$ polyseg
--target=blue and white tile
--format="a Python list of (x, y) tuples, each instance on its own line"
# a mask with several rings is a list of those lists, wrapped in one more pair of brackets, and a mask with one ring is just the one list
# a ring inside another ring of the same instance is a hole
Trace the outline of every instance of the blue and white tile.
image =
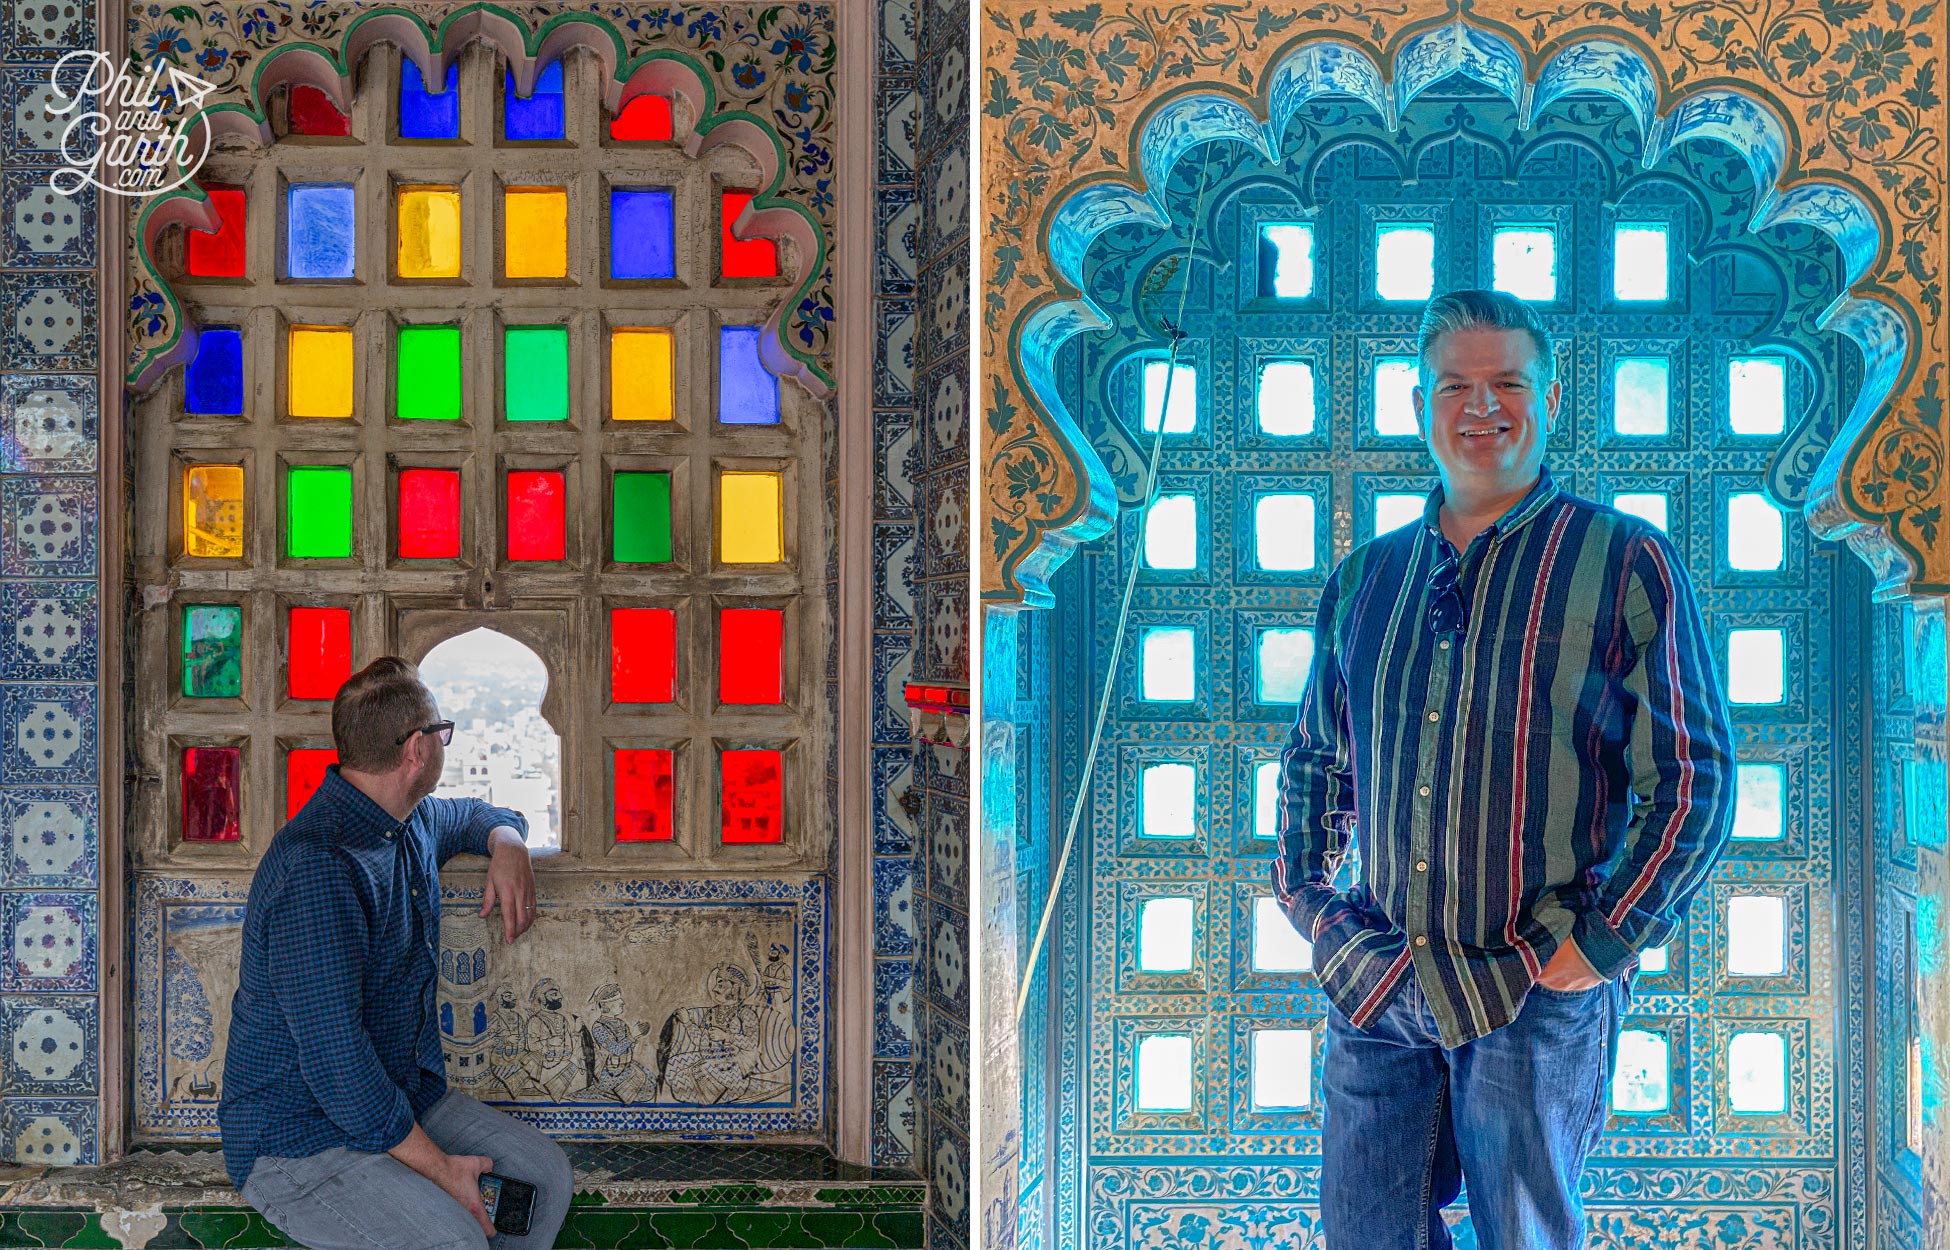
[(898, 630), (905, 632), (908, 648), (912, 646), (911, 632), (916, 616), (913, 560), (915, 545), (914, 525), (906, 523), (875, 525), (873, 538), (874, 564), (872, 572), (873, 602), (873, 625), (876, 630)]
[(4, 0), (4, 7), (0, 7), (0, 45), (6, 46), (8, 58), (18, 60), (55, 60), (68, 51), (94, 48), (96, 40), (93, 0)]
[(872, 735), (873, 742), (898, 742), (908, 734), (908, 720), (905, 687), (913, 678), (913, 650), (910, 636), (899, 633), (878, 633), (872, 656), (874, 689)]
[(874, 788), (874, 852), (876, 856), (911, 855), (916, 847), (920, 813), (924, 802), (922, 792), (914, 780), (914, 754), (910, 745), (872, 748), (872, 765)]
[(99, 330), (98, 301), (93, 274), (22, 273), (0, 275), (0, 343), (11, 366), (24, 370), (90, 370), (97, 365)]
[(94, 888), (99, 882), (99, 803), (97, 791), (90, 789), (24, 789), (0, 791), (0, 885), (8, 889)]
[(873, 1104), (872, 1135), (873, 1165), (879, 1167), (909, 1167), (914, 1157), (916, 1108), (914, 1094), (914, 1070), (911, 1061), (888, 1061), (873, 1063)]
[(0, 970), (0, 992), (90, 992), (96, 988), (96, 944), (99, 935), (97, 897), (90, 892), (9, 892), (0, 897), (0, 938), (5, 942), (6, 962)]
[(91, 785), (97, 782), (97, 722), (95, 688), (87, 685), (15, 685), (0, 687), (0, 754), (0, 785), (15, 786), (52, 785)]
[(922, 463), (930, 468), (938, 468), (966, 459), (968, 446), (969, 395), (966, 369), (959, 367), (931, 369), (923, 382)]
[(965, 1026), (942, 1013), (931, 1013), (929, 1021), (928, 1076), (924, 1089), (931, 1114), (948, 1119), (952, 1124), (963, 1125), (970, 1123), (969, 1032)]
[(98, 1104), (92, 1099), (63, 1098), (59, 1099), (9, 1098), (0, 1101), (0, 1155), (20, 1163), (53, 1166), (89, 1165), (98, 1162)]
[(0, 478), (0, 573), (10, 576), (88, 576), (97, 571), (96, 485), (93, 478), (38, 476)]
[[(965, 1246), (967, 1242), (969, 1175), (966, 1143), (951, 1132), (930, 1133), (931, 1158), (929, 1167), (931, 1222), (928, 1246), (935, 1247)], [(938, 1240), (944, 1233), (953, 1240)]]
[(928, 162), (932, 178), (927, 191), (925, 257), (930, 259), (966, 241), (970, 233), (970, 181), (967, 145), (956, 144), (947, 147)]
[(879, 29), (880, 65), (882, 76), (910, 71), (917, 59), (919, 36), (917, 6), (910, 0), (881, 0)]
[(904, 407), (874, 413), (875, 459), (875, 494), (874, 517), (876, 523), (913, 520), (913, 486), (917, 436), (912, 410)]
[(930, 803), (929, 876), (926, 889), (930, 897), (947, 901), (964, 909), (968, 908), (968, 827), (965, 806), (951, 800), (938, 799)]
[(39, 472), (93, 473), (96, 465), (96, 435), (98, 427), (97, 379), (85, 375), (0, 376), (0, 470), (8, 473)]
[(83, 76), (78, 67), (63, 76), (63, 90), (55, 89), (47, 66), (7, 66), (0, 70), (0, 149), (5, 151), (8, 165), (43, 167), (62, 165), (62, 140), (69, 118), (54, 111), (77, 90)]
[(877, 110), (879, 147), (877, 182), (898, 183), (911, 179), (918, 167), (917, 149), (921, 115), (921, 100), (919, 92), (909, 85), (884, 84), (880, 90)]
[(96, 585), (91, 581), (12, 581), (0, 584), (0, 681), (76, 681), (93, 679), (97, 668), (98, 610)]
[(875, 1032), (874, 1055), (877, 1059), (912, 1059), (915, 1035), (915, 1015), (912, 990), (914, 963), (908, 959), (881, 959), (874, 962), (874, 1018)]
[(927, 521), (924, 527), (927, 537), (923, 544), (921, 576), (927, 578), (965, 578), (969, 568), (968, 479), (965, 472), (952, 470), (929, 474), (917, 494), (917, 506)]
[(96, 194), (91, 187), (71, 196), (52, 189), (45, 171), (11, 169), (0, 173), (0, 267), (33, 269), (92, 268), (97, 260)]
[(11, 1093), (38, 1097), (96, 1095), (99, 1036), (97, 1000), (86, 995), (0, 996), (0, 1045), (5, 1047), (4, 1086)]
[(875, 301), (876, 333), (875, 360), (875, 405), (880, 406), (905, 406), (913, 399), (919, 325), (914, 301), (910, 299), (884, 299)]
[(918, 272), (921, 243), (922, 211), (911, 186), (884, 188), (876, 192), (875, 205), (876, 237), (877, 295), (911, 296)]
[(924, 100), (917, 150), (926, 167), (932, 169), (937, 155), (959, 135), (965, 135), (967, 127), (967, 97), (970, 67), (966, 41), (961, 40), (930, 51), (919, 67), (919, 91)]
[(967, 346), (969, 327), (969, 246), (965, 239), (953, 252), (930, 264), (920, 280), (923, 297), (922, 319), (925, 323), (921, 336), (922, 349), (930, 366), (943, 365), (946, 357)]
[(927, 992), (935, 1001), (966, 1012), (971, 968), (968, 919), (965, 914), (931, 899), (927, 914), (931, 934), (927, 954)]
[(916, 665), (916, 679), (956, 684), (968, 682), (968, 612), (966, 583), (952, 580), (923, 582), (921, 589), (925, 633), (924, 660)]
[(910, 957), (916, 950), (919, 932), (917, 925), (914, 862), (910, 857), (877, 857), (873, 860), (874, 952), (878, 957)]

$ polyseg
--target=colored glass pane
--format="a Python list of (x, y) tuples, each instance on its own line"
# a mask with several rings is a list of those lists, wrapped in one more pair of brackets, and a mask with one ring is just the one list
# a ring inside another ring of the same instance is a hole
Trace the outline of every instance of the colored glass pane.
[(674, 210), (672, 193), (665, 189), (631, 189), (615, 188), (610, 191), (610, 276), (619, 279), (663, 279), (676, 277), (674, 236)]
[(1258, 252), (1259, 270), (1259, 294), (1264, 297), (1283, 299), (1303, 299), (1313, 294), (1315, 281), (1314, 234), (1312, 226), (1304, 223), (1266, 223), (1261, 226)]
[(1376, 231), (1376, 294), (1380, 299), (1393, 301), (1426, 301), (1433, 291), (1435, 240), (1433, 227), (1427, 224), (1379, 225)]
[(1726, 690), (1729, 703), (1754, 705), (1779, 704), (1785, 702), (1785, 632), (1780, 628), (1730, 629), (1727, 640), (1728, 668)]
[(1163, 570), (1191, 570), (1197, 567), (1198, 545), (1198, 514), (1196, 497), (1189, 494), (1160, 494), (1147, 511), (1144, 530), (1143, 562), (1146, 567)]
[(567, 277), (567, 196), (565, 188), (550, 186), (521, 186), (504, 188), (504, 274), (511, 279), (546, 279)]
[(1778, 435), (1784, 431), (1786, 400), (1785, 358), (1780, 357), (1733, 358), (1729, 363), (1729, 425), (1733, 433), (1745, 435)]
[(1304, 571), (1314, 568), (1317, 543), (1315, 497), (1309, 493), (1276, 492), (1259, 495), (1254, 510), (1256, 564), (1260, 569), (1271, 571)]
[(672, 555), (671, 526), (671, 481), (668, 472), (619, 472), (614, 475), (612, 510), (613, 524), (613, 559), (619, 563), (658, 563), (671, 561)]
[(1619, 301), (1665, 301), (1669, 296), (1669, 230), (1665, 224), (1621, 224), (1614, 226), (1613, 273), (1613, 296)]
[(1255, 1109), (1262, 1111), (1289, 1111), (1303, 1109), (1311, 1105), (1313, 1031), (1306, 1029), (1264, 1028), (1253, 1030), (1250, 1052), (1252, 1102)]
[(190, 747), (183, 750), (181, 770), (182, 806), (182, 840), (198, 842), (235, 841), (240, 838), (241, 753), (238, 747)]
[(1556, 231), (1549, 226), (1527, 225), (1500, 228), (1494, 231), (1492, 241), (1492, 263), (1494, 288), (1525, 300), (1549, 302), (1556, 298), (1557, 283), (1556, 262)]
[(289, 333), (287, 371), (290, 415), (297, 417), (342, 418), (351, 417), (353, 409), (353, 335), (348, 327), (310, 326), (292, 326)]
[(242, 610), (239, 605), (189, 605), (184, 608), (182, 635), (182, 692), (185, 697), (202, 698), (238, 697), (241, 693)]
[(1195, 906), (1193, 898), (1180, 896), (1146, 898), (1139, 910), (1138, 969), (1148, 973), (1172, 973), (1188, 971), (1193, 967)]
[(461, 536), (461, 482), (458, 470), (438, 469), (403, 469), (398, 478), (398, 556), (409, 559), (450, 559), (459, 557)]
[(755, 326), (723, 326), (720, 331), (718, 420), (728, 424), (774, 424), (780, 420), (780, 402), (778, 381), (764, 366), (760, 358), (760, 328)]
[(670, 101), (664, 97), (651, 94), (641, 94), (630, 101), (610, 123), (610, 138), (619, 141), (666, 141), (673, 138), (674, 124)]
[(286, 820), (294, 818), (323, 783), (328, 766), (338, 761), (337, 751), (329, 748), (293, 748), (286, 753)]
[(403, 419), (458, 420), (462, 412), (461, 361), (461, 335), (458, 325), (403, 325), (398, 328), (396, 344), (396, 415)]
[(782, 475), (775, 472), (728, 472), (720, 475), (719, 516), (720, 560), (724, 563), (776, 563), (783, 560)]
[(1265, 629), (1259, 632), (1256, 665), (1257, 700), (1263, 703), (1296, 704), (1301, 701), (1311, 670), (1315, 640), (1311, 629), (1302, 627)]
[(1278, 900), (1270, 896), (1255, 897), (1251, 929), (1251, 965), (1256, 972), (1299, 972), (1311, 969), (1311, 943), (1294, 927)]
[(1726, 900), (1725, 966), (1727, 976), (1767, 977), (1784, 975), (1786, 968), (1786, 899), (1778, 894), (1734, 895)]
[(1181, 627), (1153, 627), (1140, 630), (1140, 698), (1149, 701), (1189, 701), (1195, 698), (1195, 635), (1193, 629)]
[(721, 784), (722, 804), (721, 839), (726, 844), (777, 843), (783, 841), (783, 799), (782, 752), (775, 749), (726, 749), (721, 754)]
[(286, 248), (287, 273), (290, 278), (306, 280), (344, 279), (354, 277), (356, 212), (353, 187), (348, 184), (292, 184), (288, 192)]
[(213, 186), (204, 188), (218, 217), (218, 228), (213, 231), (190, 229), (186, 235), (185, 269), (192, 278), (243, 278), (246, 272), (247, 198), (242, 188)]
[(673, 801), (673, 752), (667, 749), (619, 749), (614, 752), (615, 834), (617, 842), (671, 841), (674, 836)]
[(1785, 566), (1785, 515), (1765, 494), (1757, 492), (1737, 492), (1728, 496), (1726, 526), (1729, 566), (1735, 570), (1750, 571), (1779, 571)]
[(1374, 498), (1374, 537), (1409, 524), (1419, 522), (1425, 513), (1426, 496), (1402, 492), (1378, 492)]
[(453, 187), (405, 186), (398, 191), (398, 274), (401, 279), (439, 279), (460, 277), (461, 269), (461, 206), (459, 189)]
[(322, 137), (346, 137), (350, 135), (350, 119), (323, 90), (311, 85), (300, 84), (292, 87), (289, 98), (289, 129), (291, 134)]
[(401, 60), (401, 77), (399, 95), (399, 135), (406, 139), (455, 139), (459, 137), (458, 80), (458, 65), (449, 65), (441, 90), (429, 92), (418, 64), (408, 57)]
[(1751, 1114), (1781, 1113), (1786, 1108), (1786, 1038), (1779, 1032), (1737, 1032), (1729, 1040), (1726, 1062), (1729, 1107), (1734, 1113)]
[(1627, 1114), (1653, 1114), (1666, 1112), (1670, 1101), (1669, 1042), (1664, 1034), (1640, 1029), (1627, 1029), (1620, 1032), (1611, 1088), (1612, 1111)]
[(1670, 360), (1664, 357), (1626, 357), (1615, 361), (1613, 382), (1613, 425), (1618, 434), (1632, 436), (1665, 436), (1669, 431)]
[(1420, 435), (1413, 404), (1413, 392), (1419, 381), (1417, 360), (1413, 357), (1383, 357), (1376, 360), (1373, 377), (1373, 416), (1374, 432), (1379, 436), (1415, 438)]
[(666, 328), (618, 328), (611, 332), (611, 419), (669, 421), (674, 415), (673, 374), (673, 334)]
[(293, 466), (287, 473), (287, 529), (286, 554), (293, 558), (346, 558), (352, 555), (352, 470), (341, 466)]
[(1163, 762), (1144, 765), (1140, 778), (1140, 836), (1151, 838), (1189, 839), (1195, 836), (1197, 807), (1197, 771), (1194, 764), (1180, 762)]
[(504, 339), (504, 410), (508, 421), (565, 421), (569, 415), (568, 334), (566, 326), (515, 326), (506, 328)]
[(351, 614), (349, 609), (328, 607), (292, 607), (289, 612), (287, 634), (287, 694), (292, 699), (331, 700), (352, 671)]
[(674, 700), (676, 680), (676, 613), (670, 609), (644, 608), (617, 608), (610, 611), (611, 667), (611, 701), (618, 703), (662, 703)]
[(1192, 1104), (1192, 1038), (1185, 1034), (1153, 1034), (1142, 1037), (1138, 1044), (1136, 1062), (1136, 1104), (1139, 1111), (1188, 1111)]
[(1271, 360), (1261, 366), (1256, 396), (1258, 424), (1263, 433), (1285, 437), (1305, 436), (1314, 432), (1317, 418), (1316, 389), (1313, 362), (1309, 360)]
[(1786, 768), (1778, 763), (1741, 763), (1736, 765), (1736, 797), (1735, 814), (1731, 837), (1742, 840), (1779, 840), (1785, 836)]
[(198, 333), (196, 353), (185, 372), (185, 411), (194, 415), (243, 415), (243, 368), (241, 331), (235, 328), (205, 327)]
[(771, 278), (779, 275), (776, 241), (766, 237), (734, 238), (733, 227), (735, 222), (755, 197), (751, 192), (726, 191), (721, 193), (721, 271), (724, 278)]
[(507, 480), (507, 559), (512, 560), (561, 560), (566, 558), (566, 490), (564, 476), (560, 471), (510, 471)]
[(1192, 433), (1197, 424), (1197, 374), (1194, 366), (1183, 364), (1174, 365), (1165, 360), (1152, 360), (1144, 363), (1141, 379), (1142, 428), (1144, 433), (1157, 433), (1162, 419), (1164, 434)]
[(187, 465), (184, 471), (184, 555), (196, 557), (235, 558), (243, 556), (244, 472), (240, 465)]
[(777, 704), (782, 702), (783, 678), (783, 611), (775, 609), (725, 609), (720, 612), (719, 639), (719, 702), (726, 704)]
[(518, 95), (512, 71), (505, 71), (506, 87), (504, 97), (504, 137), (511, 141), (546, 141), (563, 139), (565, 132), (565, 123), (562, 66), (560, 60), (551, 62), (540, 70), (533, 93), (525, 97)]

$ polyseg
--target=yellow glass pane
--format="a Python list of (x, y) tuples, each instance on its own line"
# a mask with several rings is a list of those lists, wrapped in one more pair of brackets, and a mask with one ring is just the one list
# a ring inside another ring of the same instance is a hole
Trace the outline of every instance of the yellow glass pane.
[(237, 465), (192, 465), (185, 467), (183, 487), (184, 513), (184, 555), (198, 557), (240, 558), (243, 554), (243, 510), (244, 476), (242, 467)]
[(398, 272), (402, 279), (459, 278), (461, 258), (460, 194), (456, 187), (408, 186), (400, 188), (398, 206)]
[(724, 472), (720, 478), (719, 505), (720, 560), (726, 563), (776, 563), (782, 560), (782, 475), (776, 472)]
[(504, 207), (505, 275), (510, 278), (560, 278), (567, 276), (567, 191), (560, 187), (511, 187), (505, 189)]
[(353, 394), (353, 343), (351, 330), (345, 327), (293, 326), (290, 331), (287, 368), (290, 415), (302, 417), (345, 418), (352, 416)]
[(673, 419), (673, 336), (668, 328), (628, 328), (612, 330), (611, 343), (611, 418), (617, 420), (669, 421)]

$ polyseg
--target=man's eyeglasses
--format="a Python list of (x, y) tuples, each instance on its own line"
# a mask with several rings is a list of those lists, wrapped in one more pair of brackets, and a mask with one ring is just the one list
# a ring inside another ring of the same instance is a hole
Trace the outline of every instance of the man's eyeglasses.
[(1465, 627), (1465, 609), (1458, 585), (1460, 555), (1451, 555), (1440, 562), (1430, 572), (1427, 583), (1427, 591), (1432, 596), (1429, 623), (1432, 632), (1438, 634), (1461, 633)]
[(432, 723), (418, 728), (396, 739), (396, 745), (403, 745), (414, 736), (427, 733), (438, 733), (442, 745), (450, 745), (456, 722), (446, 720)]

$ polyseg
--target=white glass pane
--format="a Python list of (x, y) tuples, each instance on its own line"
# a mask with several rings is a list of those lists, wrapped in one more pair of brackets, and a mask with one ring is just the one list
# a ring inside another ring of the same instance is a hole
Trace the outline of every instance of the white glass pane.
[(1669, 229), (1663, 224), (1620, 224), (1614, 227), (1614, 253), (1613, 274), (1614, 296), (1619, 301), (1664, 301), (1669, 296)]
[(1421, 522), (1427, 498), (1422, 495), (1389, 492), (1376, 494), (1374, 501), (1375, 514), (1374, 535), (1378, 536), (1408, 524)]
[(1311, 628), (1273, 628), (1260, 632), (1257, 659), (1257, 701), (1263, 703), (1300, 703), (1313, 661), (1314, 637)]
[(1614, 428), (1618, 434), (1630, 436), (1663, 436), (1669, 432), (1669, 359), (1662, 357), (1627, 357), (1616, 360), (1614, 371)]
[(1731, 837), (1743, 840), (1780, 840), (1785, 834), (1784, 811), (1785, 767), (1770, 763), (1741, 763), (1736, 766), (1736, 807)]
[(1254, 768), (1254, 837), (1272, 839), (1277, 836), (1279, 774), (1279, 764), (1277, 760), (1259, 762)]
[[(1164, 359), (1145, 362), (1142, 378), (1143, 431), (1149, 433), (1157, 432), (1161, 413), (1164, 414), (1165, 434), (1190, 433), (1196, 427), (1196, 370), (1192, 365), (1173, 365)], [(1165, 412), (1167, 381), (1168, 374), (1170, 378), (1169, 412)]]
[(1191, 1081), (1192, 1037), (1184, 1034), (1152, 1034), (1139, 1039), (1137, 1058), (1137, 1108), (1144, 1111), (1185, 1111), (1191, 1109)]
[(1157, 973), (1185, 972), (1192, 968), (1194, 909), (1193, 898), (1176, 896), (1146, 899), (1140, 909), (1139, 928), (1138, 966), (1141, 971)]
[(1307, 971), (1311, 968), (1311, 943), (1295, 929), (1275, 897), (1260, 897), (1255, 899), (1253, 919), (1252, 964), (1255, 971), (1285, 972)]
[(1428, 300), (1433, 292), (1434, 233), (1432, 225), (1386, 225), (1378, 227), (1376, 238), (1376, 293), (1384, 300)]
[(1726, 971), (1731, 976), (1779, 976), (1785, 972), (1785, 900), (1779, 895), (1740, 895), (1728, 898)]
[(1314, 568), (1316, 540), (1315, 530), (1316, 508), (1314, 496), (1306, 493), (1273, 493), (1260, 496), (1255, 505), (1255, 548), (1258, 567), (1263, 570), (1281, 571), (1308, 570)]
[(1252, 1103), (1256, 1110), (1290, 1110), (1306, 1108), (1311, 1102), (1312, 1032), (1308, 1030), (1261, 1029), (1253, 1031), (1250, 1060), (1252, 1073)]
[(1382, 357), (1376, 359), (1373, 383), (1374, 427), (1378, 435), (1416, 437), (1419, 433), (1414, 411), (1412, 393), (1418, 382), (1417, 360), (1413, 357)]
[(1192, 838), (1194, 831), (1196, 768), (1190, 763), (1171, 762), (1145, 765), (1141, 778), (1141, 836), (1154, 838)]
[(1668, 530), (1669, 496), (1663, 492), (1629, 492), (1616, 495), (1613, 500), (1613, 506), (1619, 510), (1646, 520), (1663, 531)]
[(1665, 1112), (1669, 1108), (1670, 1094), (1669, 1043), (1664, 1034), (1634, 1029), (1625, 1029), (1620, 1032), (1613, 1076), (1611, 1100), (1613, 1110), (1627, 1114), (1653, 1114)]
[(1197, 567), (1198, 525), (1196, 498), (1189, 494), (1159, 495), (1149, 510), (1144, 535), (1144, 565), (1154, 569), (1193, 569)]
[(1264, 433), (1279, 436), (1304, 436), (1314, 432), (1316, 417), (1315, 377), (1313, 363), (1308, 360), (1273, 360), (1262, 364), (1258, 381), (1257, 402), (1258, 424)]
[(1733, 629), (1728, 635), (1728, 698), (1731, 703), (1754, 705), (1783, 703), (1784, 697), (1785, 634), (1782, 629)]
[(1141, 633), (1141, 698), (1148, 701), (1191, 701), (1194, 697), (1194, 631), (1184, 627), (1154, 627)]
[(1726, 529), (1730, 567), (1737, 570), (1766, 571), (1782, 569), (1784, 562), (1784, 514), (1763, 494), (1756, 492), (1740, 492), (1728, 496)]
[(1777, 1113), (1785, 1110), (1786, 1078), (1786, 1052), (1784, 1035), (1773, 1032), (1744, 1032), (1734, 1034), (1729, 1042), (1728, 1065), (1729, 1100), (1732, 1111), (1744, 1113)]
[(1730, 363), (1729, 420), (1731, 431), (1740, 434), (1768, 435), (1782, 433), (1785, 427), (1785, 360), (1780, 357), (1733, 358)]
[(1661, 974), (1670, 970), (1669, 946), (1665, 944), (1645, 948), (1640, 954), (1640, 971), (1645, 974)]
[(1305, 224), (1267, 224), (1262, 227), (1262, 238), (1270, 245), (1274, 255), (1274, 265), (1270, 285), (1262, 275), (1262, 287), (1269, 286), (1275, 298), (1298, 299), (1311, 295), (1314, 287), (1313, 228)]
[(1498, 228), (1493, 235), (1492, 259), (1495, 289), (1532, 301), (1552, 301), (1556, 294), (1555, 231), (1547, 226), (1528, 225)]

